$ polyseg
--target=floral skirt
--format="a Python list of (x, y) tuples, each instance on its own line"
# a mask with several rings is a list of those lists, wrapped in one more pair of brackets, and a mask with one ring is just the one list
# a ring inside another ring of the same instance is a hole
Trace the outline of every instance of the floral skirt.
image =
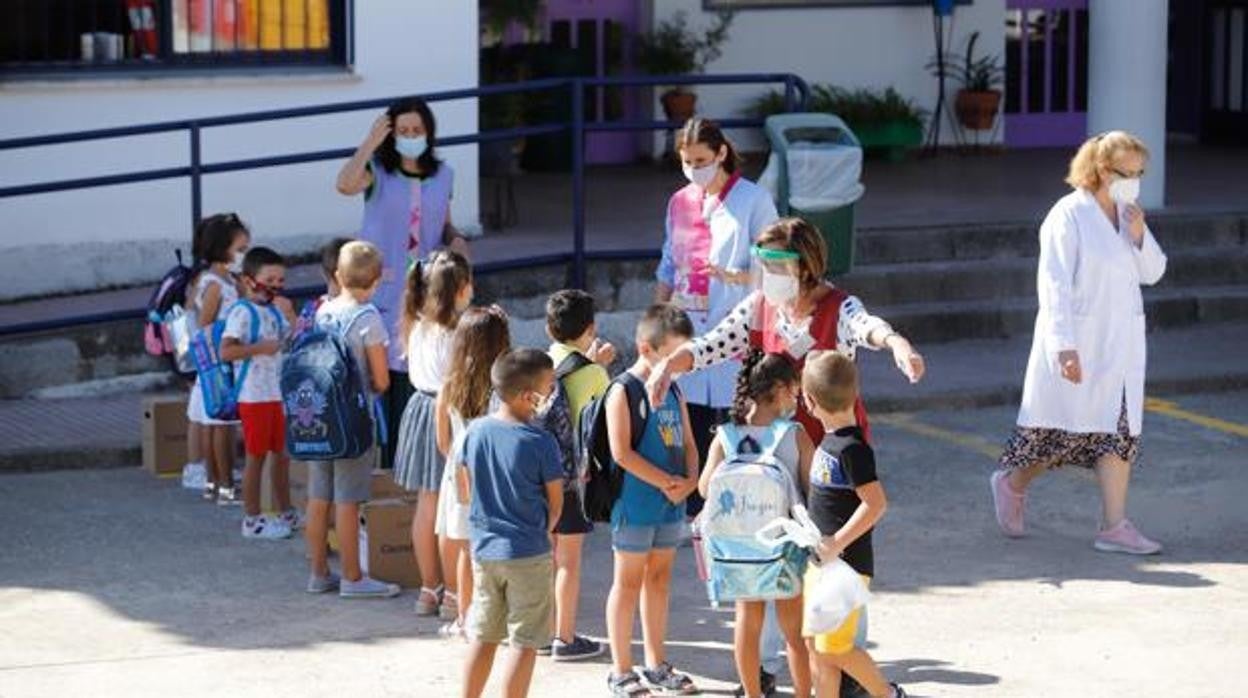
[(1126, 402), (1124, 394), (1116, 433), (1077, 433), (1059, 429), (1017, 426), (1008, 441), (1000, 460), (1001, 468), (1008, 470), (1021, 469), (1038, 464), (1046, 464), (1050, 469), (1068, 465), (1092, 469), (1101, 457), (1108, 454), (1112, 454), (1135, 466), (1139, 453), (1141, 437), (1130, 434)]

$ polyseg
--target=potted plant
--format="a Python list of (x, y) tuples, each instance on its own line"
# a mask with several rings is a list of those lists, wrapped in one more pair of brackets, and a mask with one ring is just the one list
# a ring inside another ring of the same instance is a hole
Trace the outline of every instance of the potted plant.
[(1000, 105), (1002, 94), (1000, 87), (1004, 80), (1004, 70), (997, 56), (975, 57), (975, 47), (980, 33), (974, 32), (969, 37), (965, 54), (950, 54), (944, 67), (933, 61), (926, 66), (937, 77), (951, 78), (961, 85), (954, 102), (955, 112), (962, 126), (971, 130), (987, 130), (993, 128)]
[[(707, 65), (721, 55), (721, 45), (726, 38), (733, 16), (731, 12), (718, 12), (715, 24), (700, 38), (688, 29), (686, 12), (680, 11), (669, 20), (661, 21), (653, 31), (637, 35), (636, 65), (645, 73), (656, 76), (681, 75), (701, 73)], [(674, 86), (662, 93), (661, 100), (668, 121), (684, 122), (694, 115), (696, 107), (696, 95), (682, 86)]]
[(536, 33), (542, 8), (542, 0), (485, 0), (481, 3), (482, 25), (489, 35), (500, 42), (510, 27), (517, 26), (525, 32), (526, 39)]

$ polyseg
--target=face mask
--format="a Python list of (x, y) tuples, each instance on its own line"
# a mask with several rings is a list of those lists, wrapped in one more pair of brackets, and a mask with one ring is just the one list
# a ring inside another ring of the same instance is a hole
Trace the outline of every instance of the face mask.
[(796, 299), (799, 292), (798, 280), (794, 277), (786, 274), (778, 274), (764, 271), (762, 283), (762, 291), (767, 301), (773, 306), (781, 306)]
[(786, 407), (780, 411), (780, 418), (787, 420), (792, 420), (795, 418), (797, 410), (797, 405), (795, 401), (791, 406)]
[(544, 396), (538, 393), (533, 393), (532, 395), (534, 399), (530, 403), (537, 414), (544, 414), (549, 406), (549, 404), (553, 397), (553, 393)]
[(271, 303), (276, 296), (280, 295), (283, 287), (272, 286), (256, 281), (252, 282), (255, 296), (254, 300), (258, 303), (264, 305)]
[(231, 273), (238, 274), (242, 272), (245, 253), (239, 252), (234, 254), (228, 267), (228, 269)]
[(395, 139), (395, 149), (401, 155), (408, 158), (418, 158), (426, 152), (427, 148), (427, 139), (424, 135), (416, 137), (407, 137), (397, 136)]
[(712, 163), (703, 167), (695, 168), (686, 163), (682, 165), (682, 169), (685, 176), (689, 181), (700, 188), (705, 189), (715, 177), (719, 170), (719, 163)]
[(1116, 178), (1110, 184), (1108, 193), (1115, 202), (1121, 205), (1133, 204), (1138, 198), (1140, 191), (1140, 178)]

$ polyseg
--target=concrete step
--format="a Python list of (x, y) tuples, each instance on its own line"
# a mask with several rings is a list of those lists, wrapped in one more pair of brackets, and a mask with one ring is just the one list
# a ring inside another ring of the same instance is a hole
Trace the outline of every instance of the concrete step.
[[(952, 302), (938, 301), (868, 307), (872, 312), (887, 319), (897, 328), (917, 343), (930, 344), (972, 339), (1004, 338), (1028, 336), (1033, 332), (1037, 302), (1034, 297), (1010, 298)], [(1145, 290), (1145, 311), (1150, 329), (1181, 328), (1199, 324), (1243, 321), (1248, 319), (1248, 286), (1233, 286), (1160, 288)]]
[[(874, 305), (893, 305), (937, 300), (949, 301), (1000, 299), (1035, 296), (1036, 258), (1008, 258), (953, 260), (864, 265), (838, 280), (839, 284)], [(1224, 245), (1215, 247), (1187, 248), (1169, 251), (1167, 272), (1160, 285), (1164, 288), (1195, 286), (1214, 286), (1248, 283), (1248, 246)]]

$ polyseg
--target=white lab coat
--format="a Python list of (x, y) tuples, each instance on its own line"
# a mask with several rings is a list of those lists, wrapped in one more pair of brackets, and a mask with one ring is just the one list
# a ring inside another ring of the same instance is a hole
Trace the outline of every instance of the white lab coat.
[[(1102, 211), (1092, 193), (1079, 189), (1062, 198), (1053, 207), (1040, 227), (1040, 252), (1037, 280), (1039, 306), (1018, 420), (1018, 426), (1054, 428), (1076, 433), (1116, 433), (1124, 392), (1131, 435), (1141, 433), (1146, 358), (1145, 321), (1140, 285), (1154, 285), (1165, 273), (1167, 258), (1148, 229), (1139, 248), (1131, 240), (1121, 211), (1117, 231)], [(1063, 350), (1077, 350), (1082, 368), (1082, 383), (1077, 385), (1062, 378), (1056, 356)]]

